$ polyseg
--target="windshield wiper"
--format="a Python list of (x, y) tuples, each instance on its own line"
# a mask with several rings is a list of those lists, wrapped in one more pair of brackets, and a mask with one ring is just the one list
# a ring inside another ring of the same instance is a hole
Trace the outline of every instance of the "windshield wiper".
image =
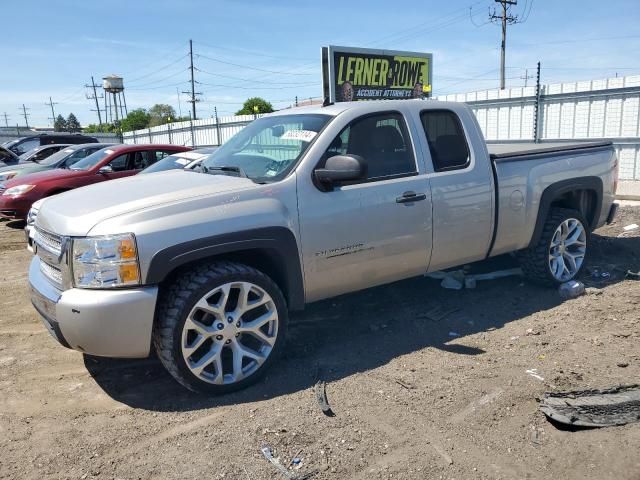
[(236, 176), (244, 178), (249, 178), (242, 168), (235, 166), (217, 166), (209, 167), (203, 166), (201, 170), (205, 173), (210, 173), (215, 174), (215, 172), (223, 172), (223, 174), (234, 173)]

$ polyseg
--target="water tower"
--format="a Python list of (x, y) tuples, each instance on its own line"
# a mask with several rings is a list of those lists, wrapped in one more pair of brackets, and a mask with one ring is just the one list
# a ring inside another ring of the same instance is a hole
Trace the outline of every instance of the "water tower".
[(126, 99), (124, 93), (124, 86), (122, 77), (113, 74), (103, 78), (103, 88), (105, 92), (104, 98), (105, 104), (105, 110), (108, 122), (112, 123), (124, 118), (127, 114)]

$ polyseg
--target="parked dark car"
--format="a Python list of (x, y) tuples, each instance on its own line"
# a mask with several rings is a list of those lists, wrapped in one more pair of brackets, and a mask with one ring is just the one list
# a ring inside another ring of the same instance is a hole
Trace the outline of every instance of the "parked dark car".
[(4, 146), (0, 146), (0, 167), (6, 166), (15, 165), (19, 163), (19, 157), (12, 151), (8, 149)]
[(78, 161), (104, 148), (113, 146), (116, 144), (98, 143), (88, 143), (90, 144), (71, 145), (64, 148), (43, 160), (38, 160), (34, 162), (22, 162), (4, 167), (0, 167), (0, 182), (32, 173), (59, 168), (69, 168)]
[(54, 144), (50, 145), (39, 146), (30, 150), (23, 154), (19, 156), (19, 163), (26, 163), (37, 162), (45, 159), (55, 153), (70, 145), (68, 144)]
[(72, 144), (95, 143), (99, 143), (97, 138), (80, 134), (62, 133), (40, 133), (42, 134), (32, 135), (14, 140), (4, 146), (19, 156), (32, 149), (42, 145), (61, 144)]

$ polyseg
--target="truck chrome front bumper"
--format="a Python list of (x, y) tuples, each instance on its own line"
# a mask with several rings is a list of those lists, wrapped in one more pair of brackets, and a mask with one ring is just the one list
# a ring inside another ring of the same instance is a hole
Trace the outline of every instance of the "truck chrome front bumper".
[(40, 259), (34, 256), (30, 265), (29, 276), (32, 303), (42, 318), (45, 325), (54, 338), (64, 346), (89, 354), (99, 356), (129, 358), (143, 358), (149, 356), (155, 308), (158, 291), (158, 287), (141, 287), (133, 289), (93, 290), (75, 288), (61, 292), (52, 285), (40, 271)]

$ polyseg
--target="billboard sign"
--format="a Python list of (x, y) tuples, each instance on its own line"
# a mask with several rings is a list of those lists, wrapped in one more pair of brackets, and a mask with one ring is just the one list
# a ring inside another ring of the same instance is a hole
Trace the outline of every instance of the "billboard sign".
[(432, 54), (400, 51), (329, 46), (322, 49), (323, 84), (324, 96), (333, 102), (386, 99), (404, 99), (430, 97), (432, 87)]

